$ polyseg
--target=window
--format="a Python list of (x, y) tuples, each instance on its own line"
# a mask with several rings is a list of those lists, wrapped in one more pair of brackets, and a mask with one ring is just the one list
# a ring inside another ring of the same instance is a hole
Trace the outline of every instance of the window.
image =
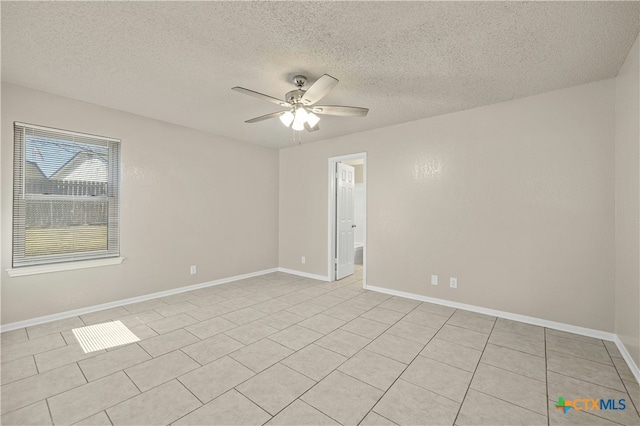
[(13, 268), (119, 256), (119, 210), (120, 144), (119, 140), (14, 122)]

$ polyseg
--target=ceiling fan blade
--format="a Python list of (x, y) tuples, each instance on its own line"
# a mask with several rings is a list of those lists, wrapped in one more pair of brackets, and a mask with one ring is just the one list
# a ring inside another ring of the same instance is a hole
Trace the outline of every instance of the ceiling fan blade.
[(251, 96), (271, 102), (279, 105), (285, 107), (291, 107), (291, 104), (287, 102), (268, 95), (264, 94), (248, 89), (236, 86), (232, 88), (232, 90)]
[(321, 114), (339, 116), (366, 116), (369, 110), (368, 108), (355, 107), (347, 106), (329, 106), (331, 105), (323, 106), (314, 106), (311, 108), (313, 112), (317, 114)]
[(319, 126), (317, 123), (316, 125), (312, 127), (307, 123), (305, 121), (304, 125), (305, 129), (309, 132), (313, 132), (319, 130)]
[(264, 115), (251, 119), (245, 121), (245, 123), (253, 123), (269, 119), (278, 117), (287, 111), (281, 111), (279, 112), (270, 113), (265, 115)]
[(328, 74), (324, 74), (315, 82), (311, 85), (302, 98), (302, 102), (307, 105), (311, 105), (321, 99), (325, 96), (337, 85), (339, 81), (333, 77), (329, 76)]

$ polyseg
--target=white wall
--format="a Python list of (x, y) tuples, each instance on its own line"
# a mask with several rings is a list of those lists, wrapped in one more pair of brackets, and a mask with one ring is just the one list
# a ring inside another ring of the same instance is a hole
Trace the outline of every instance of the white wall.
[[(1, 284), (2, 306), (1, 323), (5, 324), (46, 315), (261, 270), (278, 267), (278, 151), (223, 138), (154, 120), (8, 84), (2, 84), (2, 211), (0, 227), (2, 233)], [(122, 139), (121, 230), (121, 253), (126, 259), (121, 265), (21, 277), (9, 278), (4, 269), (11, 268), (12, 172), (13, 121), (18, 121)], [(189, 265), (198, 265), (198, 275), (189, 275)]]
[(637, 38), (616, 79), (616, 92), (615, 185), (616, 209), (615, 224), (616, 256), (615, 279), (615, 330), (637, 365), (640, 365), (640, 195), (640, 62), (640, 46)]
[[(280, 150), (280, 267), (327, 276), (327, 158), (367, 151), (367, 284), (612, 332), (614, 328), (614, 121), (615, 83), (613, 79), (521, 99)], [(429, 286), (430, 274), (439, 274), (442, 282), (457, 276), (459, 289)], [(306, 255), (306, 265), (299, 264), (301, 255)]]
[[(637, 357), (639, 286), (637, 278), (622, 279), (621, 270), (638, 274), (637, 246), (640, 236), (637, 225), (638, 169), (637, 97), (625, 96), (638, 86), (638, 41), (616, 81), (610, 80), (286, 149), (278, 152), (101, 107), (11, 85), (2, 85), (2, 324), (278, 266), (321, 275), (327, 274), (327, 157), (368, 151), (368, 284), (609, 331), (620, 334), (633, 356)], [(122, 253), (127, 259), (122, 265), (9, 279), (4, 271), (11, 263), (12, 124), (14, 120), (121, 138), (123, 155)], [(630, 263), (614, 262), (614, 248), (627, 243), (613, 235), (628, 235), (626, 225), (614, 225), (614, 188), (617, 195), (626, 194), (631, 206), (629, 218), (636, 218), (635, 241), (631, 238)], [(459, 277), (458, 290), (427, 285), (430, 274)], [(621, 183), (627, 163), (632, 182), (627, 190)], [(614, 135), (616, 160), (623, 163), (614, 185)], [(198, 276), (188, 275), (189, 264), (198, 264)], [(300, 255), (308, 257), (305, 265), (300, 264)], [(243, 172), (235, 174), (239, 162)]]

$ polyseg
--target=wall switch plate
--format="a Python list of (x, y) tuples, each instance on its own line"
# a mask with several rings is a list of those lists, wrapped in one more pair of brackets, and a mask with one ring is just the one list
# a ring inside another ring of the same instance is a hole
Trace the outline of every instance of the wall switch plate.
[(457, 278), (453, 277), (451, 277), (450, 280), (450, 287), (453, 288), (457, 288)]
[(438, 284), (438, 276), (436, 275), (431, 275), (431, 285), (437, 286)]
[(304, 264), (306, 263), (306, 258), (307, 257), (303, 256), (301, 258), (301, 263)]
[(197, 272), (197, 267), (196, 265), (192, 265), (191, 267), (190, 265), (190, 273), (191, 275), (195, 275)]

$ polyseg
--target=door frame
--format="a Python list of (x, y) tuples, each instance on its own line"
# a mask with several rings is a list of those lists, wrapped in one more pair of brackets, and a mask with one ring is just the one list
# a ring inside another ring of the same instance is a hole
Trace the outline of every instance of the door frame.
[(363, 287), (366, 286), (367, 266), (367, 164), (367, 152), (361, 152), (352, 154), (333, 157), (328, 158), (328, 251), (327, 274), (330, 282), (335, 281), (336, 277), (335, 268), (336, 251), (335, 247), (336, 241), (336, 181), (335, 172), (337, 163), (340, 162), (359, 159), (363, 159), (363, 172), (364, 196), (365, 212), (364, 210), (363, 266)]

